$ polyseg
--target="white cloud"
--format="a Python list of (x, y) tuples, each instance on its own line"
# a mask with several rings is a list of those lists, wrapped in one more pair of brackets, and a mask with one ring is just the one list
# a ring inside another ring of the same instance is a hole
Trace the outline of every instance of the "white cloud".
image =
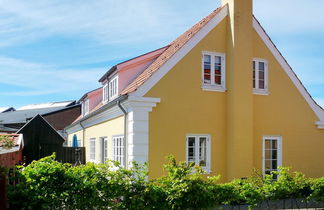
[(11, 0), (5, 1), (0, 1), (0, 39), (1, 37), (0, 45), (5, 45), (23, 41), (37, 39), (54, 34), (58, 34), (72, 36), (79, 35), (89, 37), (106, 44), (112, 44), (139, 41), (137, 40), (153, 39), (163, 36), (163, 27), (167, 25), (168, 27), (177, 22), (175, 17), (173, 22), (164, 23), (165, 15), (172, 16), (170, 12), (166, 14), (166, 8), (162, 1), (140, 0), (142, 1), (124, 0), (123, 4), (119, 1), (109, 0), (85, 1), (65, 1), (37, 0), (31, 1)]
[(57, 93), (61, 93), (67, 91), (71, 92), (72, 91), (88, 90), (96, 86), (100, 86), (97, 82), (98, 78), (104, 73), (104, 70), (95, 68), (91, 69), (59, 69), (55, 66), (44, 65), (6, 57), (0, 57), (0, 83), (20, 87), (15, 91), (0, 91), (0, 95), (14, 95), (18, 96), (35, 95), (43, 95)]

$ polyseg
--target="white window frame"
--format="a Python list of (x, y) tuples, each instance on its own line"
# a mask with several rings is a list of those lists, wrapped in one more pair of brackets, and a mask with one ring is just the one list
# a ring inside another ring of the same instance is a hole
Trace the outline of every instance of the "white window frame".
[[(272, 136), (268, 135), (270, 136), (263, 136), (262, 149), (262, 171), (264, 176), (266, 174), (265, 164), (265, 159), (266, 161), (265, 154), (265, 141), (268, 140), (276, 140), (277, 142), (277, 170), (281, 165), (282, 167), (282, 136)], [(271, 170), (274, 171), (278, 171), (276, 170)]]
[(205, 167), (201, 167), (206, 171), (207, 174), (211, 173), (211, 136), (208, 134), (187, 134), (186, 137), (186, 162), (189, 163), (188, 156), (189, 155), (188, 140), (190, 138), (195, 138), (195, 165), (199, 165), (199, 140), (201, 137), (206, 138), (207, 142), (206, 155), (207, 160), (206, 161), (206, 165)]
[[(257, 58), (255, 58), (254, 57), (253, 62), (255, 62), (255, 88), (253, 88), (253, 92), (254, 94), (263, 95), (267, 95), (269, 94), (268, 87), (268, 61), (265, 59)], [(264, 89), (260, 89), (259, 86), (259, 63), (262, 62), (264, 63)], [(253, 72), (252, 74), (252, 83), (253, 81)], [(253, 63), (252, 65), (252, 72), (253, 70)]]
[(119, 135), (117, 136), (113, 136), (112, 139), (112, 148), (113, 160), (119, 162), (121, 167), (124, 167), (125, 165), (125, 146), (124, 137), (123, 135)]
[(87, 100), (83, 101), (81, 105), (82, 107), (81, 106), (82, 116), (83, 116), (87, 115), (89, 112), (89, 99), (85, 99)]
[(109, 80), (108, 85), (108, 90), (109, 94), (108, 95), (108, 100), (110, 101), (114, 99), (118, 96), (118, 75), (117, 75), (113, 77)]
[(102, 137), (100, 138), (102, 142), (102, 158), (101, 156), (102, 163), (105, 163), (106, 164), (109, 159), (109, 155), (108, 148), (109, 148), (108, 143), (108, 137)]
[[(201, 60), (202, 65), (201, 69), (202, 75), (202, 89), (206, 91), (218, 91), (222, 92), (226, 91), (226, 57), (225, 53), (211, 52), (207, 51), (203, 51), (202, 54), (202, 62)], [(204, 56), (207, 55), (211, 56), (211, 84), (205, 84), (204, 81)], [(214, 69), (214, 63), (215, 65), (214, 58), (216, 56), (222, 57), (221, 58), (221, 84), (215, 84)]]
[[(89, 161), (91, 162), (95, 162), (96, 160), (96, 138), (90, 138), (89, 141)], [(94, 145), (91, 144), (93, 143)]]
[(106, 82), (103, 86), (103, 103), (109, 102), (108, 101), (108, 94), (109, 90), (108, 86), (108, 82)]

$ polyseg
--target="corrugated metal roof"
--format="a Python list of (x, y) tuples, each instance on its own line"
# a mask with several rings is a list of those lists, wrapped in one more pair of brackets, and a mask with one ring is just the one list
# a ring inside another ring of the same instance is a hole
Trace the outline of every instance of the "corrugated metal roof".
[[(26, 123), (28, 119), (32, 118), (38, 114), (42, 115), (63, 109), (68, 106), (72, 105), (76, 102), (74, 101), (68, 101), (70, 102), (65, 102), (59, 103), (61, 102), (53, 103), (47, 103), (48, 105), (43, 105), (45, 104), (39, 106), (35, 105), (30, 105), (31, 109), (21, 109), (14, 111), (10, 112), (0, 113), (0, 124), (9, 124), (22, 123)], [(50, 105), (48, 104), (52, 104), (54, 105)], [(27, 107), (29, 106), (24, 106)]]
[(74, 102), (75, 101), (65, 101), (63, 102), (52, 102), (37, 104), (33, 104), (24, 106), (17, 109), (16, 109), (17, 111), (22, 110), (38, 109), (49, 108), (62, 107), (67, 106)]

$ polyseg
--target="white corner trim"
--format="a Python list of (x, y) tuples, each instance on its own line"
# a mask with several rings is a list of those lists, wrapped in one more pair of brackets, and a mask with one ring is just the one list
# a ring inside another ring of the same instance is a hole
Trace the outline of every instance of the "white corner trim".
[(320, 121), (316, 122), (317, 127), (320, 129), (324, 129), (324, 121)]
[(149, 112), (151, 112), (153, 107), (154, 107), (160, 102), (160, 98), (138, 97), (131, 96), (122, 104), (127, 111), (127, 143), (126, 147), (127, 161), (126, 167), (128, 168), (133, 164), (130, 164), (134, 161), (140, 164), (143, 164), (148, 161), (149, 149)]
[(143, 84), (135, 91), (129, 94), (129, 95), (138, 96), (143, 96), (165, 75), (188, 53), (211, 31), (228, 15), (228, 10), (227, 6), (225, 6), (216, 14), (214, 18), (213, 18), (202, 28), (183, 46), (165, 63)]
[[(268, 48), (274, 56), (278, 62), (285, 71), (295, 86), (299, 91), (316, 115), (319, 118), (320, 122), (324, 122), (324, 110), (321, 109), (311, 97), (301, 82), (291, 68), (287, 62), (265, 32), (259, 23), (254, 17), (253, 19), (253, 26), (256, 31)], [(320, 123), (320, 126), (317, 121), (318, 128), (320, 128), (324, 125)]]

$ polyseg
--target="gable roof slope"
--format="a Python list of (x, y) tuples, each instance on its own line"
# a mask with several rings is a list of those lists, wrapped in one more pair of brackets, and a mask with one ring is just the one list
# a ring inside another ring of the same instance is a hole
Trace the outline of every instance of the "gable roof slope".
[(121, 92), (121, 95), (127, 94), (133, 92), (145, 82), (164, 64), (177, 52), (198, 32), (223, 9), (226, 5), (225, 6), (218, 8), (211, 13), (196, 24), (184, 33), (177, 38), (177, 39), (170, 43), (169, 47), (140, 75), (125, 89)]

